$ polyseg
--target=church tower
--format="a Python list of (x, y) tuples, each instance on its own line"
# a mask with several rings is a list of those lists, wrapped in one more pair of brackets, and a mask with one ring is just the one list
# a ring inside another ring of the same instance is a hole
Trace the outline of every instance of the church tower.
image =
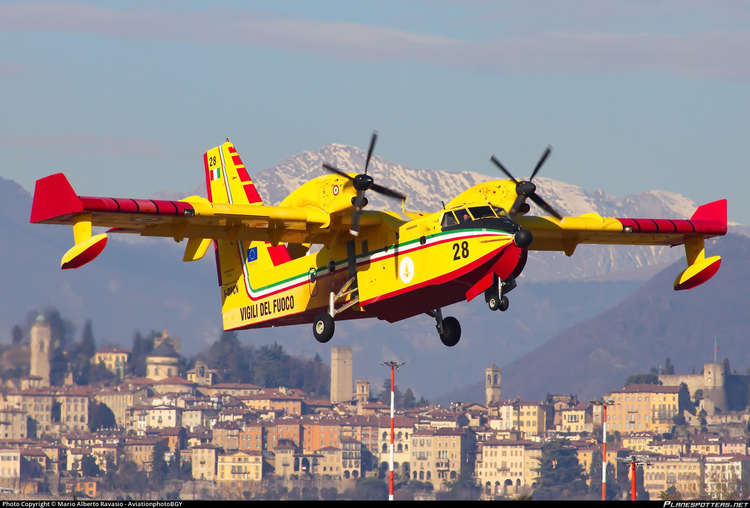
[(501, 400), (501, 370), (493, 363), (491, 367), (487, 368), (485, 372), (485, 383), (486, 405), (488, 407), (493, 403), (499, 403)]
[(30, 332), (30, 376), (37, 376), (42, 378), (41, 386), (50, 386), (50, 351), (52, 343), (51, 338), (51, 328), (42, 314), (39, 314), (35, 320)]

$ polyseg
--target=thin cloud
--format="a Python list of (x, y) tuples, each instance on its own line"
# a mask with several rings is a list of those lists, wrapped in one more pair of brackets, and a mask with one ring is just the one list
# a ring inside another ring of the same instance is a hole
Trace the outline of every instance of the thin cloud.
[(98, 156), (115, 156), (119, 158), (149, 159), (170, 157), (175, 154), (159, 143), (146, 139), (128, 137), (81, 135), (44, 135), (40, 136), (22, 135), (0, 135), (0, 146), (33, 149), (42, 149), (67, 154), (88, 154)]
[(711, 77), (747, 79), (750, 75), (750, 66), (741, 65), (750, 50), (749, 33), (720, 31), (673, 35), (648, 33), (546, 32), (485, 41), (463, 40), (436, 35), (418, 34), (386, 27), (354, 23), (335, 23), (285, 17), (260, 12), (212, 9), (210, 19), (221, 20), (221, 24), (207, 23), (206, 11), (191, 10), (178, 12), (155, 9), (112, 9), (83, 4), (23, 4), (0, 5), (0, 28), (5, 30), (86, 33), (108, 38), (147, 40), (179, 41), (203, 45), (233, 45), (276, 48), (292, 52), (306, 52), (355, 61), (410, 61), (502, 74), (547, 73), (594, 73), (656, 71), (696, 77)]

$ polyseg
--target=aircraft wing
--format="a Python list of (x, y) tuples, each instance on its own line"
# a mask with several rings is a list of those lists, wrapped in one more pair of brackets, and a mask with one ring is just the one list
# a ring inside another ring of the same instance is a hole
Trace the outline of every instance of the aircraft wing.
[(200, 259), (212, 240), (220, 238), (234, 240), (244, 239), (269, 241), (274, 244), (281, 242), (304, 243), (330, 225), (330, 215), (322, 209), (310, 206), (298, 207), (269, 206), (258, 204), (217, 204), (198, 196), (192, 196), (178, 201), (80, 196), (76, 194), (64, 174), (59, 173), (37, 180), (30, 218), (32, 223), (73, 225), (75, 246), (63, 256), (62, 268), (76, 268), (90, 261), (99, 254), (106, 244), (106, 233), (92, 236), (92, 227), (110, 227), (109, 232), (140, 234), (144, 236), (171, 237), (178, 241), (190, 238), (184, 260)]
[(675, 289), (688, 289), (708, 280), (718, 270), (720, 263), (720, 256), (705, 258), (704, 239), (726, 234), (727, 228), (727, 201), (723, 199), (700, 206), (689, 219), (614, 218), (601, 216), (594, 213), (577, 216), (567, 216), (559, 220), (552, 217), (522, 216), (514, 219), (518, 224), (532, 233), (534, 239), (528, 249), (544, 251), (561, 251), (571, 256), (578, 244), (664, 245), (673, 246), (684, 244), (688, 267), (675, 282)]

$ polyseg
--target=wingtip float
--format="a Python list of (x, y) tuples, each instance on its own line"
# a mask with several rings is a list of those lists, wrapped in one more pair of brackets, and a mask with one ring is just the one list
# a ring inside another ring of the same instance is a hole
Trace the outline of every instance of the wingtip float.
[[(690, 219), (642, 219), (603, 217), (596, 214), (563, 217), (538, 192), (533, 179), (550, 154), (547, 148), (527, 181), (516, 179), (493, 155), (492, 160), (509, 179), (481, 183), (456, 196), (438, 212), (406, 213), (407, 219), (391, 211), (365, 211), (368, 193), (374, 192), (404, 201), (407, 196), (376, 183), (367, 168), (376, 140), (373, 135), (363, 174), (349, 173), (326, 164), (322, 167), (329, 173), (304, 183), (276, 206), (264, 205), (235, 147), (229, 141), (207, 151), (203, 157), (208, 200), (194, 195), (178, 201), (78, 196), (62, 172), (37, 180), (29, 222), (72, 225), (75, 244), (62, 257), (61, 269), (79, 268), (96, 258), (107, 245), (108, 234), (129, 233), (187, 241), (183, 261), (200, 260), (213, 243), (225, 330), (312, 323), (314, 337), (323, 344), (333, 337), (334, 321), (373, 317), (393, 322), (423, 313), (435, 318), (440, 341), (452, 347), (460, 340), (460, 327), (453, 317), (442, 318), (441, 308), (483, 294), (490, 310), (508, 310), (508, 295), (525, 267), (529, 250), (556, 251), (572, 255), (579, 244), (647, 245), (684, 246), (688, 265), (674, 281), (674, 290), (691, 289), (709, 280), (720, 268), (720, 256), (706, 257), (704, 240), (727, 233), (726, 199), (700, 206)], [(550, 216), (529, 216), (528, 199), (540, 206)], [(93, 227), (108, 227), (107, 233), (93, 235)]]

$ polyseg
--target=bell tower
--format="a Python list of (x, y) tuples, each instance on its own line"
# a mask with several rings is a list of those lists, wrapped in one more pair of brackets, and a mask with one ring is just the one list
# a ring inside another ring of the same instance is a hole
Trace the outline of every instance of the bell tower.
[(41, 377), (41, 386), (50, 386), (50, 371), (51, 327), (42, 314), (39, 314), (32, 325), (30, 332), (30, 375)]
[(487, 368), (485, 372), (485, 384), (486, 406), (489, 407), (491, 403), (499, 403), (501, 400), (501, 373), (500, 368), (493, 363), (491, 367)]

